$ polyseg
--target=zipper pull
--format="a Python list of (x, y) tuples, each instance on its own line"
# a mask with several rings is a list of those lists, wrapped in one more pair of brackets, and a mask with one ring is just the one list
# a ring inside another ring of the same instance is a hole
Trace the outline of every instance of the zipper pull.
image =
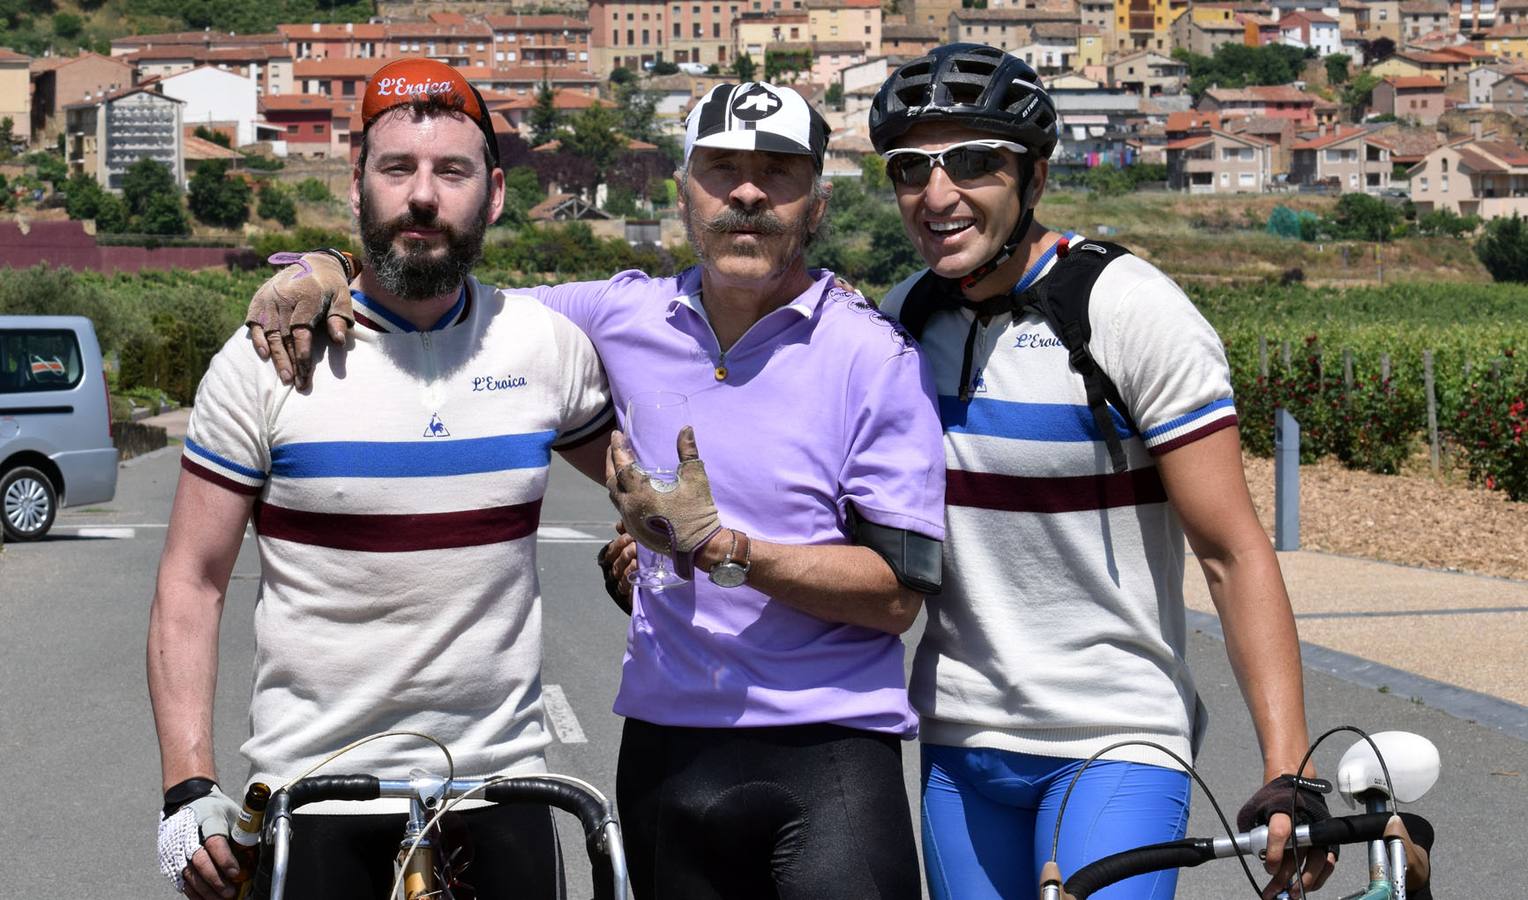
[(718, 362), (714, 370), (714, 377), (717, 382), (724, 382), (728, 375), (728, 370), (725, 363), (725, 351), (719, 354)]

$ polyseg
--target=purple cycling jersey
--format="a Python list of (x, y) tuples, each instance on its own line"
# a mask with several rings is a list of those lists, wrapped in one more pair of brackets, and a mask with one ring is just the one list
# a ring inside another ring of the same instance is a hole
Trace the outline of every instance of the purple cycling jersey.
[[(699, 268), (662, 280), (626, 271), (607, 281), (538, 288), (533, 293), (586, 331), (604, 360), (623, 428), (626, 400), (638, 392), (661, 390), (686, 393), (700, 451), (723, 523), (764, 541), (801, 545), (848, 543), (848, 508), (872, 523), (943, 538), (944, 464), (941, 430), (928, 369), (914, 343), (860, 295), (836, 288), (831, 273), (823, 273), (794, 301), (766, 315), (723, 354), (704, 312)], [(917, 723), (906, 698), (902, 643), (897, 636), (806, 615), (749, 587), (723, 589), (698, 572), (695, 581), (657, 593), (637, 592), (615, 712), (663, 725), (703, 727), (768, 726), (824, 722), (911, 736)]]

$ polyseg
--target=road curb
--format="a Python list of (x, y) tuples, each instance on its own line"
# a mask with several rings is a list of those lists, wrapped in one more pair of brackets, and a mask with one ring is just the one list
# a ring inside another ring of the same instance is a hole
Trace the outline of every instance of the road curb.
[[(1427, 706), (1464, 720), (1477, 723), (1519, 740), (1528, 741), (1528, 708), (1506, 700), (1434, 680), (1335, 650), (1301, 642), (1302, 663), (1306, 668), (1332, 675), (1350, 683), (1383, 691), (1401, 697), (1412, 698)], [(1224, 636), (1218, 616), (1190, 609), (1185, 611), (1188, 626), (1224, 641)]]
[(166, 446), (142, 455), (137, 456), (119, 463), (120, 468), (129, 468), (145, 461), (154, 459), (160, 456), (172, 453), (179, 453), (182, 448), (179, 443)]

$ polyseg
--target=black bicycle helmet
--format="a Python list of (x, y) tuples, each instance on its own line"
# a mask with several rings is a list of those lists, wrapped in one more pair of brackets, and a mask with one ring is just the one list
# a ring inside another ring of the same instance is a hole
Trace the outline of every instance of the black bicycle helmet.
[(1024, 145), (1035, 159), (1048, 159), (1057, 144), (1057, 112), (1036, 71), (1028, 63), (995, 47), (969, 43), (956, 43), (935, 48), (929, 54), (902, 65), (892, 73), (874, 98), (869, 117), (871, 139), (876, 152), (884, 153), (895, 140), (916, 124), (931, 121), (958, 123)]
[[(1020, 166), (1019, 197), (1022, 204), (1033, 176), (1034, 161), (1049, 159), (1059, 140), (1059, 116), (1036, 71), (1028, 63), (996, 47), (971, 43), (954, 43), (935, 48), (929, 54), (902, 65), (885, 82), (874, 99), (869, 116), (871, 142), (877, 153), (885, 153), (897, 139), (918, 123), (941, 122), (973, 128), (1026, 147)], [(1024, 208), (1005, 245), (993, 257), (957, 280), (961, 288), (971, 287), (1008, 261), (1027, 233), (1034, 218), (1034, 208)]]

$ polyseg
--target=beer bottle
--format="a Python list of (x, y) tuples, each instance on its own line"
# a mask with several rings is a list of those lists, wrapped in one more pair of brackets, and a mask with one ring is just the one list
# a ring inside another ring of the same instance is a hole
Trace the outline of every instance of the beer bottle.
[(249, 895), (254, 884), (253, 880), (259, 857), (259, 845), (264, 816), (271, 792), (267, 784), (256, 782), (249, 786), (240, 815), (231, 834), (231, 849), (240, 869), (232, 880), (239, 885), (237, 899), (242, 900)]

